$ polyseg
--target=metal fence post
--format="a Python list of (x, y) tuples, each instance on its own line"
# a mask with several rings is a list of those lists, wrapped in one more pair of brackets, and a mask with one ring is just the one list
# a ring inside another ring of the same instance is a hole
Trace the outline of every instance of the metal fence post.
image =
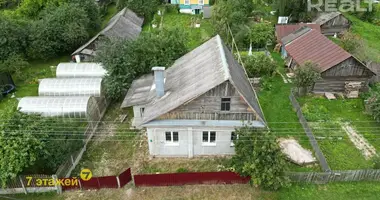
[(27, 194), (27, 191), (25, 186), (22, 180), (21, 176), (19, 176), (19, 179), (20, 181), (25, 194)]
[(58, 194), (62, 194), (62, 187), (59, 183), (58, 185), (58, 179), (57, 175), (52, 175), (52, 179), (53, 179), (56, 186), (57, 192)]
[(118, 188), (121, 188), (119, 176), (116, 176), (117, 184), (118, 184)]

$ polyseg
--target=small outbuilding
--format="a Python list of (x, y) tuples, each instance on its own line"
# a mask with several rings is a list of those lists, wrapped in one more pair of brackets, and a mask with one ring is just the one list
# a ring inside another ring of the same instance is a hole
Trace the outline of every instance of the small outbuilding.
[(27, 97), (21, 98), (19, 102), (17, 107), (19, 110), (21, 112), (29, 114), (39, 114), (46, 117), (57, 117), (55, 116), (74, 118), (86, 118), (91, 121), (100, 120), (101, 113), (101, 109), (99, 109), (98, 104), (95, 98), (88, 96), (82, 97)]
[(318, 16), (314, 19), (313, 23), (319, 24), (321, 29), (322, 34), (326, 35), (327, 36), (332, 36), (336, 34), (340, 34), (349, 29), (350, 27), (350, 22), (342, 13), (338, 12), (323, 12), (318, 14)]
[(40, 80), (38, 92), (39, 96), (89, 96), (100, 97), (104, 96), (102, 89), (102, 78), (67, 78), (63, 79), (57, 78), (48, 78)]
[(96, 54), (96, 43), (99, 39), (103, 37), (110, 38), (116, 38), (130, 40), (135, 40), (140, 34), (142, 30), (142, 26), (143, 24), (144, 18), (138, 16), (132, 11), (126, 8), (123, 9), (113, 17), (111, 19), (105, 28), (85, 44), (72, 53), (72, 56), (80, 56), (81, 60), (87, 61), (92, 59)]
[(59, 78), (101, 78), (105, 76), (106, 75), (106, 71), (100, 63), (97, 63), (86, 62), (82, 63), (61, 63), (57, 66), (56, 73), (56, 77)]
[(347, 83), (361, 83), (362, 85), (361, 91), (367, 88), (369, 80), (376, 74), (364, 64), (349, 53), (320, 33), (316, 30), (310, 29), (301, 36), (294, 39), (289, 43), (284, 46), (288, 56), (287, 61), (287, 65), (294, 70), (295, 69), (308, 61), (318, 65), (318, 70), (320, 71), (322, 79), (316, 82), (313, 87), (313, 92), (319, 93), (330, 92), (345, 92)]

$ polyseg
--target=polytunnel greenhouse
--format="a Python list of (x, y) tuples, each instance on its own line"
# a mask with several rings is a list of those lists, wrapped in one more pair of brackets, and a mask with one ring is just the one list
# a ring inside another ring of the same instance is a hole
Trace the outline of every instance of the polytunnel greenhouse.
[(96, 77), (101, 78), (105, 76), (106, 72), (106, 71), (100, 63), (61, 63), (57, 66), (56, 73), (56, 77), (59, 78), (81, 78)]
[(88, 96), (86, 97), (27, 97), (21, 98), (18, 104), (18, 109), (22, 112), (28, 114), (40, 114), (43, 116), (50, 117), (59, 116), (73, 118), (86, 118), (91, 121), (95, 120), (99, 120), (101, 115), (101, 111), (98, 106), (96, 99), (93, 97)]
[(62, 79), (54, 78), (49, 78), (47, 79), (42, 79), (39, 84), (38, 92), (39, 96), (90, 96), (101, 97), (103, 96), (102, 87), (102, 78), (66, 78)]

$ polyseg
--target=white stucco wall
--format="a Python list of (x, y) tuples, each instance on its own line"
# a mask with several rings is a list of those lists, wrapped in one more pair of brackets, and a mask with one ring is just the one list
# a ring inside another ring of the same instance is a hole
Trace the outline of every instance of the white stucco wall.
[[(203, 127), (183, 127), (179, 128), (173, 127), (169, 127), (165, 128), (147, 128), (149, 149), (150, 155), (154, 156), (173, 157), (188, 157), (210, 155), (229, 155), (234, 154), (234, 148), (231, 144), (231, 133), (235, 130), (233, 127), (227, 128)], [(202, 131), (216, 131), (216, 140), (215, 145), (208, 145), (203, 143), (202, 138)], [(166, 130), (167, 131), (179, 132), (179, 140), (178, 144), (172, 144), (166, 143), (165, 134)]]
[(139, 126), (141, 124), (142, 120), (140, 109), (145, 107), (143, 106), (134, 106), (133, 109), (134, 116), (132, 120), (132, 126), (136, 127), (137, 128), (143, 128)]

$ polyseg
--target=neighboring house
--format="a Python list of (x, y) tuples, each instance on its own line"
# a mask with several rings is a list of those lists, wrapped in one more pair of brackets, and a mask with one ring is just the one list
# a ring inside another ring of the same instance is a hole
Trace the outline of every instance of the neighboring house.
[(138, 16), (129, 9), (125, 8), (122, 10), (113, 17), (111, 19), (105, 28), (99, 33), (91, 39), (85, 44), (76, 50), (72, 55), (73, 56), (79, 55), (82, 61), (90, 61), (96, 54), (96, 43), (99, 39), (103, 37), (110, 38), (119, 38), (129, 40), (135, 40), (139, 35), (142, 29), (144, 19)]
[(133, 106), (134, 114), (133, 126), (147, 128), (149, 151), (152, 156), (176, 156), (189, 157), (205, 155), (234, 154), (233, 140), (237, 137), (234, 132), (236, 128), (246, 124), (253, 127), (262, 128), (266, 127), (263, 114), (255, 92), (248, 80), (245, 70), (238, 63), (232, 54), (223, 43), (219, 35), (218, 35), (177, 60), (171, 67), (166, 70), (162, 67), (153, 67), (154, 75), (148, 74), (134, 81), (127, 94), (121, 108)]
[(318, 17), (312, 22), (318, 24), (321, 26), (321, 33), (327, 36), (332, 36), (336, 34), (340, 34), (349, 29), (350, 27), (350, 22), (342, 13), (338, 12), (329, 12), (325, 13), (319, 13)]
[(205, 7), (209, 7), (209, 0), (169, 0), (168, 2), (172, 4), (179, 4), (180, 11), (181, 13), (194, 14), (198, 14), (203, 13), (204, 6)]
[(362, 82), (364, 87), (361, 89), (366, 89), (370, 78), (376, 74), (373, 72), (357, 59), (316, 30), (308, 29), (308, 31), (285, 45), (285, 49), (288, 55), (287, 61), (287, 65), (293, 69), (293, 70), (308, 61), (317, 64), (321, 73), (322, 79), (316, 82), (313, 87), (313, 92), (319, 93), (326, 92), (345, 92), (345, 82)]
[(304, 33), (301, 28), (306, 27), (311, 28), (309, 29), (314, 29), (320, 32), (320, 27), (318, 24), (314, 24), (306, 23), (308, 24), (302, 23), (298, 23), (300, 24), (277, 24), (276, 26), (276, 30), (275, 34), (277, 39), (277, 43), (280, 44), (281, 50), (281, 54), (283, 58), (287, 57), (286, 50), (285, 52), (284, 46), (295, 38), (296, 38)]

